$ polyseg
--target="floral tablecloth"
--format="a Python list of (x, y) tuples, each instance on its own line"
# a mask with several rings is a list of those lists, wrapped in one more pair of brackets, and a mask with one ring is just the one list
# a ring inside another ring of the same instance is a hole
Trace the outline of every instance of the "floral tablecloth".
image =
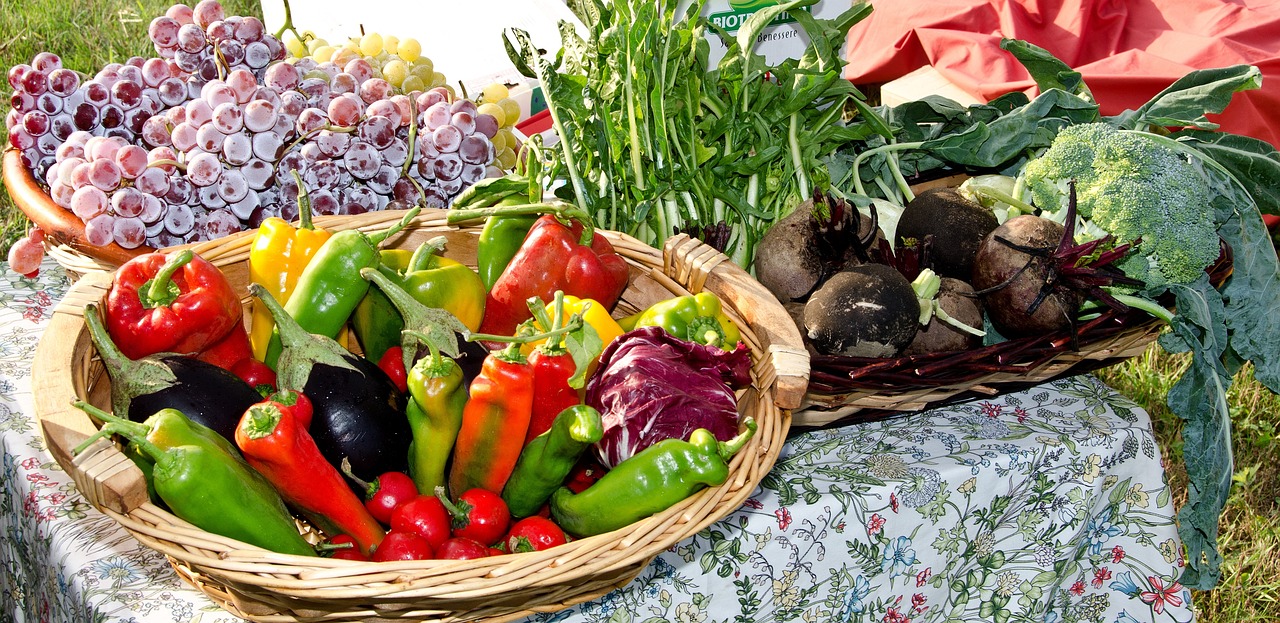
[[(661, 555), (629, 585), (598, 600), (529, 620), (624, 623), (752, 621), (916, 622), (935, 621), (1161, 623), (1193, 620), (1189, 593), (1177, 580), (1183, 566), (1170, 493), (1145, 411), (1087, 375), (1021, 392), (876, 423), (796, 434), (783, 449), (778, 464), (742, 509)], [(30, 366), (42, 328), (68, 284), (49, 261), (36, 279), (19, 278), (0, 265), (0, 445), (0, 621), (238, 621), (179, 580), (160, 554), (142, 547), (117, 525), (87, 504), (45, 449), (31, 406)]]

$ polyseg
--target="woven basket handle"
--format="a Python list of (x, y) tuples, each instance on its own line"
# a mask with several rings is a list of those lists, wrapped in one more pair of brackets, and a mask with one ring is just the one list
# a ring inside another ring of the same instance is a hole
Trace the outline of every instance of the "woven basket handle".
[[(109, 440), (100, 440), (78, 455), (72, 453), (73, 449), (98, 430), (86, 413), (72, 406), (73, 400), (88, 399), (94, 388), (53, 382), (71, 373), (65, 369), (33, 374), (33, 393), (38, 413), (44, 414), (40, 422), (46, 445), (54, 458), (71, 477), (79, 490), (95, 506), (126, 513), (149, 501), (145, 479), (140, 469)], [(58, 305), (37, 347), (35, 365), (65, 365), (79, 349), (86, 349), (90, 340), (83, 316), (85, 303), (101, 301), (111, 284), (112, 273), (92, 272), (83, 276)], [(96, 359), (90, 365), (102, 365)]]
[(711, 290), (740, 313), (762, 343), (762, 347), (769, 355), (757, 365), (762, 384), (775, 386), (775, 403), (779, 408), (794, 409), (799, 407), (807, 389), (809, 374), (809, 356), (799, 331), (789, 314), (767, 289), (716, 249), (685, 234), (679, 234), (667, 240), (663, 247), (663, 267), (665, 274), (694, 293)]

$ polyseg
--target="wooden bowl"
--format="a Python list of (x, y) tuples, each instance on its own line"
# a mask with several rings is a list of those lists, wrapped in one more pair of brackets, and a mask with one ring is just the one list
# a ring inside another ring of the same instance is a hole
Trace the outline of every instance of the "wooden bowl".
[[(671, 238), (661, 252), (620, 233), (602, 232), (628, 261), (632, 278), (614, 315), (628, 314), (675, 295), (708, 291), (717, 294), (749, 345), (753, 359), (752, 385), (739, 393), (739, 412), (753, 416), (760, 427), (747, 446), (733, 458), (727, 483), (701, 491), (665, 511), (614, 532), (574, 541), (549, 550), (464, 561), (431, 560), (388, 563), (370, 563), (277, 554), (197, 529), (149, 502), (141, 472), (110, 442), (103, 439), (76, 457), (69, 451), (97, 430), (91, 419), (69, 403), (78, 397), (108, 405), (109, 383), (83, 323), (84, 304), (101, 300), (110, 284), (110, 273), (89, 273), (77, 282), (56, 309), (38, 348), (32, 375), (36, 410), (49, 449), (89, 501), (116, 520), (144, 544), (166, 554), (180, 576), (234, 614), (257, 621), (408, 619), (422, 621), (509, 620), (537, 612), (554, 611), (604, 594), (630, 581), (658, 554), (739, 508), (775, 462), (791, 422), (789, 409), (799, 404), (807, 383), (807, 357), (793, 322), (767, 290), (716, 250), (683, 235)], [(474, 265), (478, 227), (457, 228), (445, 224), (443, 211), (429, 210), (388, 245), (408, 249), (437, 234), (448, 237), (446, 256)], [(221, 268), (239, 289), (248, 284), (247, 255), (253, 232), (246, 232), (192, 247)], [(403, 215), (395, 211), (317, 219), (317, 225), (328, 229), (380, 230)], [(311, 527), (300, 521), (302, 532), (318, 539)]]

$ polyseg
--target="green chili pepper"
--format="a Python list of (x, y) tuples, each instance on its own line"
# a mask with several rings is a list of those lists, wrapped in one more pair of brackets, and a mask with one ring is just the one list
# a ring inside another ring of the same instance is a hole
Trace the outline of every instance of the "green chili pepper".
[(579, 404), (565, 409), (555, 417), (550, 429), (529, 441), (521, 452), (516, 465), (502, 492), (502, 496), (514, 518), (533, 516), (564, 481), (573, 469), (582, 453), (604, 436), (600, 413), (591, 406)]
[(468, 398), (461, 369), (451, 358), (441, 356), (438, 350), (417, 361), (409, 372), (408, 382), (411, 399), (405, 409), (413, 435), (409, 459), (410, 473), (419, 491), (434, 491), (436, 487), (446, 485), (446, 465), (462, 422), (462, 414)]
[[(487, 290), (476, 272), (465, 265), (440, 255), (446, 240), (443, 236), (422, 243), (414, 252), (396, 249), (382, 250), (378, 271), (426, 307), (443, 309), (451, 313), (470, 331), (477, 330), (483, 317)], [(356, 308), (351, 319), (352, 326), (366, 357), (374, 361), (379, 360), (388, 348), (401, 343), (401, 332), (406, 326), (403, 316), (380, 288), (371, 288)]]
[(702, 292), (697, 294), (680, 296), (656, 303), (644, 311), (618, 321), (625, 331), (647, 326), (659, 326), (678, 338), (728, 350), (734, 349), (740, 339), (740, 331), (723, 311), (721, 301), (711, 292)]
[[(362, 268), (380, 265), (379, 243), (406, 227), (421, 209), (416, 206), (407, 212), (401, 220), (387, 230), (374, 234), (366, 234), (357, 230), (347, 230), (335, 233), (321, 246), (301, 274), (284, 308), (308, 332), (335, 339), (369, 289), (369, 283), (359, 275)], [(277, 330), (270, 341), (264, 362), (275, 369), (282, 347)]]
[[(521, 247), (528, 233), (537, 219), (537, 215), (523, 215), (519, 216), (497, 216), (489, 217), (479, 237), (477, 244), (477, 271), (487, 291), (491, 288)], [(522, 200), (506, 200), (498, 205), (520, 205)]]
[(550, 507), (552, 518), (567, 532), (582, 537), (613, 531), (666, 509), (706, 486), (716, 486), (728, 480), (728, 459), (745, 445), (758, 429), (755, 421), (748, 417), (744, 422), (746, 429), (730, 441), (720, 442), (707, 429), (696, 429), (687, 440), (667, 439), (651, 446), (621, 463), (581, 493), (575, 494), (566, 487), (558, 488), (551, 498)]
[(314, 556), (316, 551), (300, 536), (295, 522), (276, 490), (259, 474), (247, 465), (237, 452), (227, 452), (224, 443), (219, 443), (180, 419), (186, 418), (174, 410), (161, 411), (153, 424), (127, 422), (81, 403), (76, 405), (107, 422), (99, 432), (74, 450), (80, 452), (99, 437), (114, 434), (123, 436), (153, 463), (152, 482), (158, 495), (176, 516), (208, 532), (239, 540), (279, 553)]

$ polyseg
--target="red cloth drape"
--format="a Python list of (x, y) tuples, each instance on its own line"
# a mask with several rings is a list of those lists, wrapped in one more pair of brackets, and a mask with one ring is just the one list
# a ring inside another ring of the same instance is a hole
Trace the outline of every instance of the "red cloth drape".
[(1013, 90), (1033, 90), (1034, 84), (1019, 62), (998, 47), (1001, 37), (1019, 38), (1046, 49), (1083, 74), (1105, 116), (1138, 107), (1174, 81), (1193, 70), (1244, 64), (1258, 65), (1264, 76), (1262, 89), (1238, 93), (1223, 114), (1209, 117), (1226, 131), (1251, 136), (1280, 146), (1280, 0), (930, 0), (915, 2), (875, 1), (873, 14), (850, 30), (846, 76), (856, 83), (886, 82), (925, 65), (932, 65), (956, 85), (984, 101)]

